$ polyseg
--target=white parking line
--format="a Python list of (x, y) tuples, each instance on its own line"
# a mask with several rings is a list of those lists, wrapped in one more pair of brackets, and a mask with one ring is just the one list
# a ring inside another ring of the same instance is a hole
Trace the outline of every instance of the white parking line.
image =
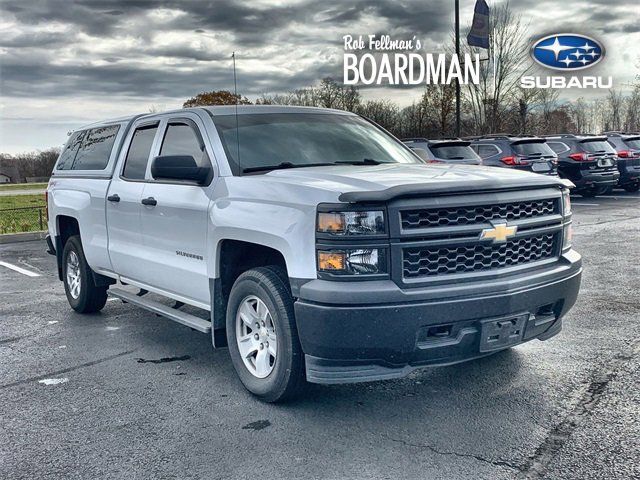
[(10, 269), (27, 276), (32, 277), (39, 277), (40, 275), (12, 264), (2, 261), (0, 261), (0, 265)]
[(598, 198), (618, 199), (639, 199), (639, 197), (625, 196), (614, 196), (598, 195)]

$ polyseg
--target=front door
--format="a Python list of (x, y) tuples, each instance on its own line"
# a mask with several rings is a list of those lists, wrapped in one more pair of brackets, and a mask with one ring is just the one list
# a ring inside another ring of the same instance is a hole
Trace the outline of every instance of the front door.
[[(168, 292), (200, 304), (209, 305), (210, 301), (206, 255), (209, 199), (207, 186), (184, 182), (155, 181), (151, 176), (149, 167), (147, 174), (149, 180), (145, 185), (142, 198), (147, 204), (142, 207), (141, 220), (141, 230), (144, 246), (142, 281)], [(201, 132), (199, 119), (192, 117), (169, 118), (165, 125), (159, 150), (159, 156), (176, 155), (191, 155), (199, 165), (211, 164)]]

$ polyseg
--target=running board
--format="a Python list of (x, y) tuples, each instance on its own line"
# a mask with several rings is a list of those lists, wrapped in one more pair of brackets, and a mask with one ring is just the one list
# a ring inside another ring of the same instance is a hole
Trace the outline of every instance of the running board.
[(108, 291), (109, 296), (117, 298), (137, 306), (154, 313), (172, 320), (203, 333), (211, 333), (211, 322), (198, 317), (175, 309), (155, 301), (141, 297), (135, 294), (119, 289), (110, 288)]

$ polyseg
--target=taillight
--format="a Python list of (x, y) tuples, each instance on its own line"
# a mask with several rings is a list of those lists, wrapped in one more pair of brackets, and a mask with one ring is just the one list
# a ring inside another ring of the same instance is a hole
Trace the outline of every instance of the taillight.
[(618, 157), (623, 158), (634, 158), (635, 154), (631, 151), (626, 150), (622, 150), (617, 152)]
[(524, 160), (517, 156), (505, 156), (507, 157), (502, 157), (501, 160), (504, 164), (511, 166), (518, 165), (528, 165), (529, 163), (528, 161)]
[(574, 154), (570, 154), (569, 157), (570, 158), (576, 161), (587, 161), (588, 159), (588, 155), (585, 153), (572, 153)]

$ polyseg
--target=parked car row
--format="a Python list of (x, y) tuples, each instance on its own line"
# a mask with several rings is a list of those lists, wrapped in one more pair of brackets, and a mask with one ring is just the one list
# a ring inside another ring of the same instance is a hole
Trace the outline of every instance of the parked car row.
[(576, 185), (575, 192), (587, 197), (591, 197), (608, 192), (617, 186), (634, 193), (640, 189), (640, 133), (606, 132), (601, 135), (591, 135), (559, 134), (540, 137), (524, 135), (497, 134), (460, 138), (435, 139), (417, 138), (410, 138), (402, 140), (419, 156), (428, 163), (442, 163), (473, 164), (515, 169), (549, 175), (558, 175), (571, 181)]

